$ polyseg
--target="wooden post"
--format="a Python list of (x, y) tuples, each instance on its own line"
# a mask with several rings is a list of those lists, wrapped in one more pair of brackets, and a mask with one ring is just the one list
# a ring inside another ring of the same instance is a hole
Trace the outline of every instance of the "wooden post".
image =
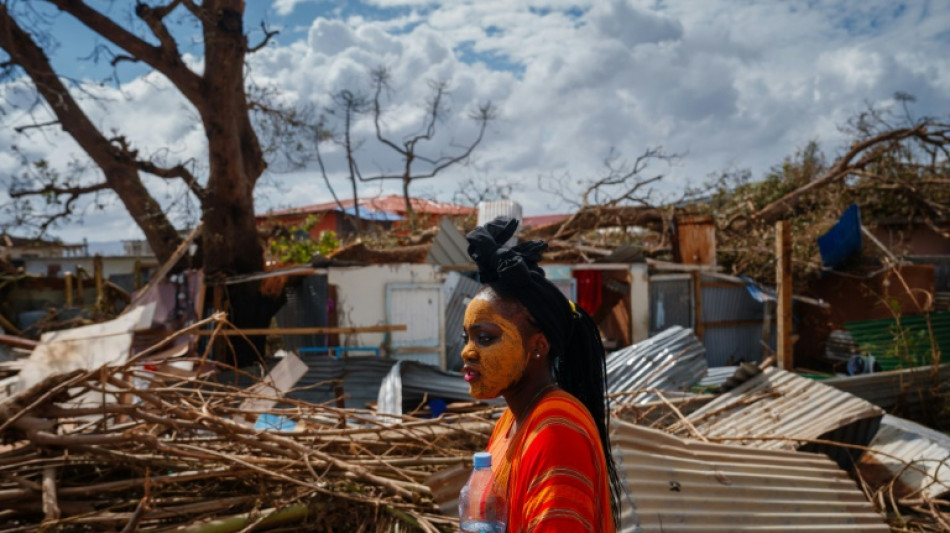
[(702, 275), (700, 271), (694, 271), (690, 274), (692, 275), (694, 302), (694, 311), (695, 323), (694, 332), (698, 340), (702, 343), (704, 334), (704, 326), (702, 308)]
[(776, 222), (777, 314), (777, 358), (779, 367), (788, 371), (793, 370), (792, 308), (791, 241), (789, 225), (784, 221)]
[(84, 296), (83, 277), (88, 275), (85, 270), (77, 265), (76, 274), (76, 303), (80, 306), (84, 304)]
[(66, 272), (64, 275), (65, 297), (65, 306), (68, 308), (73, 306), (73, 274), (70, 272)]
[(142, 275), (142, 264), (140, 259), (136, 259), (133, 266), (133, 287), (135, 291), (141, 288), (143, 284)]
[(22, 331), (17, 327), (5, 317), (0, 313), (0, 328), (8, 333), (15, 335), (19, 335)]
[(634, 344), (649, 338), (650, 318), (649, 277), (647, 264), (635, 264), (630, 266), (630, 292), (629, 296), (631, 312), (631, 339)]
[(105, 309), (105, 301), (102, 258), (100, 255), (96, 255), (93, 260), (94, 275), (94, 279), (96, 291), (96, 308), (101, 311)]

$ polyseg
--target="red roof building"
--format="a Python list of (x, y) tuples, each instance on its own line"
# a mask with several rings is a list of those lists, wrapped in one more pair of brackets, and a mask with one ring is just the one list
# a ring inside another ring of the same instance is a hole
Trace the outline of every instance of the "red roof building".
[[(336, 201), (282, 210), (256, 215), (258, 227), (265, 227), (277, 224), (285, 226), (300, 226), (311, 216), (318, 217), (318, 222), (310, 231), (311, 238), (318, 238), (322, 231), (331, 230), (342, 236), (353, 232), (356, 210), (352, 199), (341, 199), (342, 208)], [(364, 228), (368, 225), (383, 229), (397, 229), (407, 224), (406, 220), (407, 216), (404, 198), (399, 194), (360, 199), (359, 217)], [(432, 227), (438, 225), (444, 216), (459, 217), (474, 215), (477, 210), (471, 207), (411, 197), (410, 202), (417, 221), (417, 227)]]

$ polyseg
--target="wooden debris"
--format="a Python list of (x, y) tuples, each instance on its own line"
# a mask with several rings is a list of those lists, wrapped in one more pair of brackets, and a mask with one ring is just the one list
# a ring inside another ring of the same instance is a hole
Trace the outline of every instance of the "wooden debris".
[[(149, 354), (140, 355), (125, 364), (54, 376), (0, 403), (0, 439), (13, 445), (0, 454), (0, 531), (94, 530), (157, 531), (239, 523), (234, 531), (260, 524), (293, 524), (303, 529), (346, 531), (392, 531), (397, 523), (426, 531), (454, 531), (458, 525), (439, 512), (424, 481), (439, 470), (466, 462), (472, 452), (484, 448), (492, 423), (488, 411), (426, 419), (403, 418), (398, 426), (379, 425), (371, 411), (341, 409), (286, 399), (267, 411), (243, 409), (242, 405), (254, 406), (273, 388), (239, 388), (214, 382), (213, 374), (191, 379), (145, 368)], [(265, 413), (296, 427), (291, 430), (273, 430), (241, 423)], [(74, 398), (99, 396), (103, 402), (76, 404)], [(347, 428), (334, 427), (340, 418), (351, 421)]]

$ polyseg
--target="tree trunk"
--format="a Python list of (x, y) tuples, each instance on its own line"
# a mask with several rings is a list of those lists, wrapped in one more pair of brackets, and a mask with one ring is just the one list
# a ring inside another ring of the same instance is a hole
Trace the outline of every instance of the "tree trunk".
[[(204, 101), (200, 111), (208, 139), (209, 155), (209, 170), (208, 193), (202, 203), (204, 228), (202, 239), (205, 275), (212, 279), (218, 276), (264, 271), (263, 250), (255, 223), (253, 195), (254, 186), (266, 166), (259, 143), (250, 123), (244, 88), (244, 62), (246, 43), (242, 25), (244, 2), (240, 0), (218, 0), (206, 2), (206, 11), (213, 19), (204, 23), (205, 48)], [(261, 295), (259, 282), (228, 286), (228, 308), (230, 321), (240, 328), (266, 328), (282, 302), (277, 298)], [(255, 362), (264, 351), (264, 337), (253, 337), (252, 347), (240, 341), (234, 344), (236, 362), (241, 366)]]
[[(198, 111), (208, 139), (208, 184), (202, 188), (191, 176), (180, 172), (153, 172), (154, 166), (143, 169), (163, 178), (175, 177), (184, 179), (201, 203), (204, 225), (201, 250), (201, 263), (212, 288), (220, 277), (264, 271), (263, 248), (258, 237), (254, 214), (253, 189), (266, 166), (256, 133), (252, 128), (244, 83), (245, 57), (248, 49), (243, 27), (245, 0), (206, 0), (186, 5), (202, 26), (204, 46), (204, 72), (199, 75), (187, 67), (164, 20), (178, 5), (178, 1), (159, 6), (136, 2), (133, 12), (151, 30), (155, 41), (144, 40), (80, 0), (47, 0), (101, 36), (164, 75)], [(112, 189), (141, 228), (160, 262), (168, 259), (182, 240), (143, 182), (140, 173), (147, 161), (137, 161), (137, 154), (120, 135), (111, 140), (102, 135), (67, 91), (36, 41), (14, 21), (5, 3), (0, 2), (0, 44), (10, 55), (11, 61), (23, 67), (64, 128), (103, 171), (103, 183), (65, 189), (50, 184), (38, 192), (75, 199), (79, 194)], [(266, 328), (281, 303), (281, 297), (262, 295), (258, 282), (226, 286), (226, 306), (231, 322), (239, 328)], [(252, 343), (232, 343), (234, 356), (221, 354), (221, 359), (242, 365), (256, 361), (263, 352), (264, 337), (256, 337)]]

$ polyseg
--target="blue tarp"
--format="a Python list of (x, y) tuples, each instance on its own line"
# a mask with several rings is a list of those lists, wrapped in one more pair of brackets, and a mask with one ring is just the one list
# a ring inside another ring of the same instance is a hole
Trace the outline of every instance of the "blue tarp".
[(760, 287), (755, 281), (748, 277), (740, 274), (739, 278), (743, 280), (746, 284), (745, 287), (752, 298), (761, 303), (776, 301), (776, 298), (774, 290), (766, 288)]
[(834, 269), (841, 266), (855, 254), (860, 253), (862, 245), (861, 225), (860, 212), (857, 204), (852, 204), (845, 211), (834, 226), (827, 232), (817, 239), (823, 266)]
[[(359, 217), (364, 220), (381, 221), (396, 221), (403, 220), (403, 217), (394, 213), (380, 210), (374, 210), (360, 205), (359, 212)], [(344, 209), (343, 212), (356, 217), (356, 208), (351, 206)]]

